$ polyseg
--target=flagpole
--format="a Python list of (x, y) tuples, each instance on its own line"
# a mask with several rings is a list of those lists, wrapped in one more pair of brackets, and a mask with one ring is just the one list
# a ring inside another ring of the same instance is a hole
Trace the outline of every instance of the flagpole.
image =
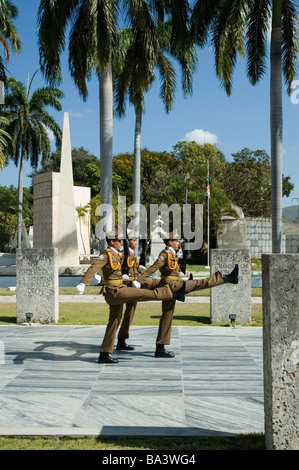
[(210, 258), (209, 254), (210, 248), (210, 232), (209, 225), (210, 227), (209, 212), (209, 207), (210, 191), (210, 187), (209, 168), (209, 162), (207, 162), (207, 186), (206, 191), (207, 201), (207, 264), (206, 268), (210, 268)]

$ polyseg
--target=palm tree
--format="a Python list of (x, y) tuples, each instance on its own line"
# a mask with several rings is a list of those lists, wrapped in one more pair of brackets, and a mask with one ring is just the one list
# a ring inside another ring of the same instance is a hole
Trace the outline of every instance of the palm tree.
[[(133, 201), (137, 211), (141, 201), (141, 186), (140, 182), (141, 160), (141, 150), (140, 146), (141, 140), (142, 115), (144, 111), (145, 101), (145, 94), (151, 87), (155, 79), (155, 66), (159, 66), (160, 71), (163, 82), (161, 89), (161, 96), (167, 112), (171, 109), (173, 100), (174, 82), (174, 78), (175, 72), (169, 60), (164, 56), (162, 51), (158, 49), (158, 56), (152, 57), (152, 62), (141, 56), (140, 42), (141, 38), (136, 35), (130, 30), (120, 32), (130, 37), (130, 42), (124, 54), (122, 48), (117, 49), (119, 53), (124, 55), (123, 61), (120, 66), (120, 71), (114, 66), (115, 84), (115, 94), (116, 112), (119, 117), (123, 116), (125, 113), (126, 96), (129, 96), (130, 103), (134, 106), (135, 112), (134, 151), (133, 170)], [(121, 61), (117, 60), (118, 64)]]
[[(0, 0), (0, 42), (3, 48), (5, 61), (7, 64), (9, 61), (10, 53), (10, 49), (12, 49), (14, 53), (18, 53), (21, 49), (21, 41), (19, 37), (15, 27), (13, 24), (13, 20), (17, 18), (18, 14), (18, 10), (11, 1), (7, 0)], [(0, 57), (0, 80), (4, 82), (6, 78), (5, 67), (2, 57)]]
[[(17, 8), (10, 1), (4, 0), (0, 0), (0, 43), (3, 49), (5, 62), (4, 64), (3, 59), (0, 55), (0, 75), (1, 87), (6, 80), (5, 63), (9, 63), (10, 53), (10, 49), (12, 49), (14, 53), (18, 53), (21, 49), (21, 41), (13, 24), (13, 20), (17, 18), (18, 14)], [(5, 150), (8, 144), (8, 139), (10, 139), (10, 135), (6, 132), (5, 127), (8, 123), (7, 116), (5, 116), (2, 109), (2, 114), (0, 118), (0, 170), (4, 167), (6, 160)], [(0, 98), (0, 104), (3, 104), (2, 96)], [(0, 93), (2, 94), (2, 87)]]
[[(87, 254), (87, 251), (84, 243), (84, 239), (82, 231), (82, 224), (85, 225), (87, 219), (87, 223), (89, 222), (88, 217), (90, 211), (89, 210), (89, 204), (88, 204), (84, 206), (77, 206), (76, 209), (79, 225), (80, 231), (80, 235), (83, 248), (84, 252), (84, 254)], [(88, 227), (89, 229), (89, 225), (88, 223)]]
[(28, 82), (26, 87), (20, 82), (12, 78), (8, 78), (6, 83), (7, 93), (5, 100), (5, 110), (9, 111), (9, 123), (5, 129), (11, 137), (11, 141), (8, 144), (8, 153), (17, 166), (19, 163), (18, 194), (17, 227), (17, 248), (21, 247), (22, 214), (23, 204), (23, 175), (24, 161), (29, 159), (32, 166), (36, 168), (41, 155), (43, 164), (50, 155), (50, 145), (49, 130), (53, 132), (57, 147), (61, 141), (61, 131), (58, 125), (53, 118), (46, 110), (49, 105), (60, 112), (61, 108), (60, 99), (65, 95), (58, 89), (49, 87), (39, 88), (30, 95), (34, 74), (31, 80)]
[(41, 0), (38, 13), (40, 59), (41, 67), (47, 79), (54, 83), (59, 83), (61, 79), (60, 56), (65, 47), (65, 30), (70, 24), (69, 52), (69, 64), (71, 75), (84, 100), (87, 96), (87, 88), (86, 81), (94, 71), (99, 78), (100, 86), (100, 149), (101, 171), (101, 204), (112, 204), (112, 152), (113, 130), (113, 93), (112, 70), (112, 54), (115, 49), (116, 15), (117, 9), (122, 20), (122, 11), (128, 19), (133, 30), (141, 35), (140, 47), (142, 55), (149, 60), (156, 50), (158, 44), (155, 32), (154, 21), (151, 11), (155, 11), (159, 17), (175, 12), (176, 22), (172, 34), (172, 41), (175, 45), (184, 34), (185, 14), (187, 0), (174, 0), (170, 2), (135, 0), (76, 0)]
[(231, 93), (232, 85), (231, 79), (238, 54), (242, 56), (247, 55), (247, 75), (250, 81), (254, 85), (262, 78), (266, 70), (266, 64), (267, 44), (269, 28), (271, 28), (270, 63), (271, 84), (270, 89), (270, 133), (271, 137), (272, 231), (272, 252), (281, 253), (282, 229), (282, 130), (283, 126), (282, 105), (282, 75), (284, 76), (288, 93), (291, 93), (291, 86), (295, 73), (295, 67), (298, 51), (298, 40), (296, 23), (297, 17), (296, 2), (292, 0), (216, 0), (212, 2), (205, 0), (197, 0), (194, 6), (192, 22), (195, 36), (199, 44), (203, 45), (206, 41), (208, 28), (212, 30), (212, 41), (214, 46), (215, 56), (216, 72), (228, 95)]
[[(116, 48), (119, 53), (116, 57), (114, 69), (115, 79), (115, 98), (117, 115), (120, 117), (125, 114), (125, 108), (126, 96), (128, 96), (130, 103), (134, 106), (135, 114), (134, 153), (133, 178), (133, 204), (136, 204), (136, 209), (141, 204), (141, 185), (140, 181), (141, 177), (140, 173), (141, 165), (141, 150), (140, 146), (141, 138), (142, 115), (145, 108), (145, 95), (149, 90), (153, 84), (156, 77), (155, 69), (159, 71), (161, 81), (160, 96), (164, 104), (167, 114), (172, 109), (174, 94), (176, 86), (176, 73), (175, 68), (168, 56), (172, 55), (178, 60), (182, 67), (183, 73), (182, 87), (184, 95), (192, 92), (192, 73), (195, 67), (196, 60), (195, 49), (191, 45), (189, 49), (173, 48), (171, 44), (171, 22), (159, 22), (156, 26), (158, 42), (158, 46), (155, 51), (150, 60), (142, 56), (140, 45), (142, 39), (139, 33), (135, 34), (130, 30), (120, 31), (119, 38), (125, 37), (120, 42), (126, 46)], [(118, 55), (122, 56), (121, 60)]]
[(65, 47), (65, 34), (66, 28), (70, 23), (69, 50), (69, 66), (71, 75), (78, 89), (80, 95), (86, 100), (88, 93), (86, 82), (93, 72), (99, 77), (100, 115), (100, 151), (101, 173), (101, 204), (111, 207), (112, 203), (112, 158), (113, 124), (113, 96), (111, 58), (114, 37), (116, 17), (116, 2), (109, 0), (98, 1), (94, 0), (41, 0), (38, 13), (40, 60), (42, 70), (48, 80), (52, 83), (60, 83), (62, 79), (60, 64), (60, 55)]

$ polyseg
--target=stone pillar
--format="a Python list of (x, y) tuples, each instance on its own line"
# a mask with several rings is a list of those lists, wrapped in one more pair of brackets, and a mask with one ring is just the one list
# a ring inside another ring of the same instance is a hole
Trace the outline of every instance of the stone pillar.
[(210, 294), (210, 309), (211, 323), (230, 323), (229, 314), (236, 314), (236, 322), (246, 324), (251, 322), (251, 281), (250, 252), (246, 249), (213, 249), (211, 252), (211, 274), (219, 270), (223, 275), (230, 273), (236, 264), (239, 264), (239, 281), (238, 285), (226, 284), (212, 288)]
[(263, 290), (263, 339), (264, 373), (265, 431), (266, 449), (271, 450), (299, 450), (299, 333), (299, 254), (271, 254), (262, 256)]
[(49, 324), (58, 321), (58, 252), (57, 248), (47, 248), (43, 249), (16, 249), (16, 295), (17, 317), (17, 323), (22, 323), (26, 322), (26, 313), (33, 313), (31, 323)]

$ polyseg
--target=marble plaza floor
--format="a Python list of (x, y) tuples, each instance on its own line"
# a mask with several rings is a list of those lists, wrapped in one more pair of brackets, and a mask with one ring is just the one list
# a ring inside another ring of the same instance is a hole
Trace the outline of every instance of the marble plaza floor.
[(153, 356), (157, 327), (132, 327), (129, 343), (135, 346), (135, 352), (114, 352), (113, 357), (119, 358), (119, 364), (101, 365), (97, 363), (99, 347), (106, 326), (11, 325), (0, 327), (0, 435), (57, 435), (74, 436), (79, 435), (102, 436), (153, 436), (232, 435), (240, 433), (264, 432), (263, 382), (262, 359), (262, 329), (258, 327), (173, 327), (171, 346), (167, 348), (175, 352), (175, 359), (158, 359)]

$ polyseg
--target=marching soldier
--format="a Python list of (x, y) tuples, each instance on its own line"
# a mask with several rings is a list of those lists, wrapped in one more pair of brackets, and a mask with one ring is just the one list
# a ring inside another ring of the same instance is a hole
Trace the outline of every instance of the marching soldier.
[(104, 285), (102, 291), (106, 301), (109, 305), (109, 318), (104, 337), (100, 350), (100, 354), (98, 360), (99, 363), (107, 363), (111, 364), (119, 362), (117, 359), (113, 359), (110, 355), (113, 351), (115, 336), (122, 317), (123, 304), (127, 303), (164, 300), (175, 298), (178, 300), (184, 299), (184, 295), (180, 289), (178, 292), (172, 292), (169, 286), (166, 285), (150, 290), (126, 286), (123, 281), (121, 268), (123, 261), (123, 255), (119, 252), (123, 242), (118, 238), (117, 232), (107, 232), (107, 239), (108, 247), (88, 269), (76, 288), (78, 294), (83, 294), (86, 285), (89, 285), (95, 274), (98, 273), (104, 278)]
[[(238, 266), (237, 264), (231, 274), (222, 276), (220, 272), (214, 273), (210, 278), (204, 279), (183, 281), (178, 262), (176, 253), (180, 246), (180, 241), (178, 236), (172, 232), (167, 236), (170, 237), (164, 240), (166, 246), (160, 253), (157, 259), (152, 266), (147, 269), (139, 276), (138, 280), (143, 286), (149, 289), (169, 285), (172, 291), (185, 291), (186, 294), (195, 291), (213, 287), (227, 283), (238, 284)], [(173, 315), (175, 307), (176, 299), (167, 299), (162, 301), (162, 315), (159, 323), (159, 327), (156, 342), (156, 346), (155, 357), (163, 357), (171, 358), (175, 356), (174, 353), (166, 350), (164, 346), (170, 344), (171, 331)], [(149, 280), (148, 278), (157, 271), (159, 269), (161, 276), (161, 280)]]
[[(137, 241), (136, 237), (132, 234), (130, 234), (128, 240), (128, 245), (129, 251), (127, 260), (127, 264), (129, 271), (128, 277), (125, 273), (123, 276), (123, 281), (127, 286), (134, 287), (133, 282), (137, 280), (140, 274), (146, 268), (138, 265), (138, 260), (135, 254), (136, 244), (137, 246)], [(137, 302), (131, 302), (126, 304), (126, 306), (122, 322), (118, 334), (118, 340), (116, 348), (118, 350), (134, 350), (134, 347), (126, 343), (126, 339), (129, 338), (129, 330), (134, 317), (135, 312), (137, 304)]]

